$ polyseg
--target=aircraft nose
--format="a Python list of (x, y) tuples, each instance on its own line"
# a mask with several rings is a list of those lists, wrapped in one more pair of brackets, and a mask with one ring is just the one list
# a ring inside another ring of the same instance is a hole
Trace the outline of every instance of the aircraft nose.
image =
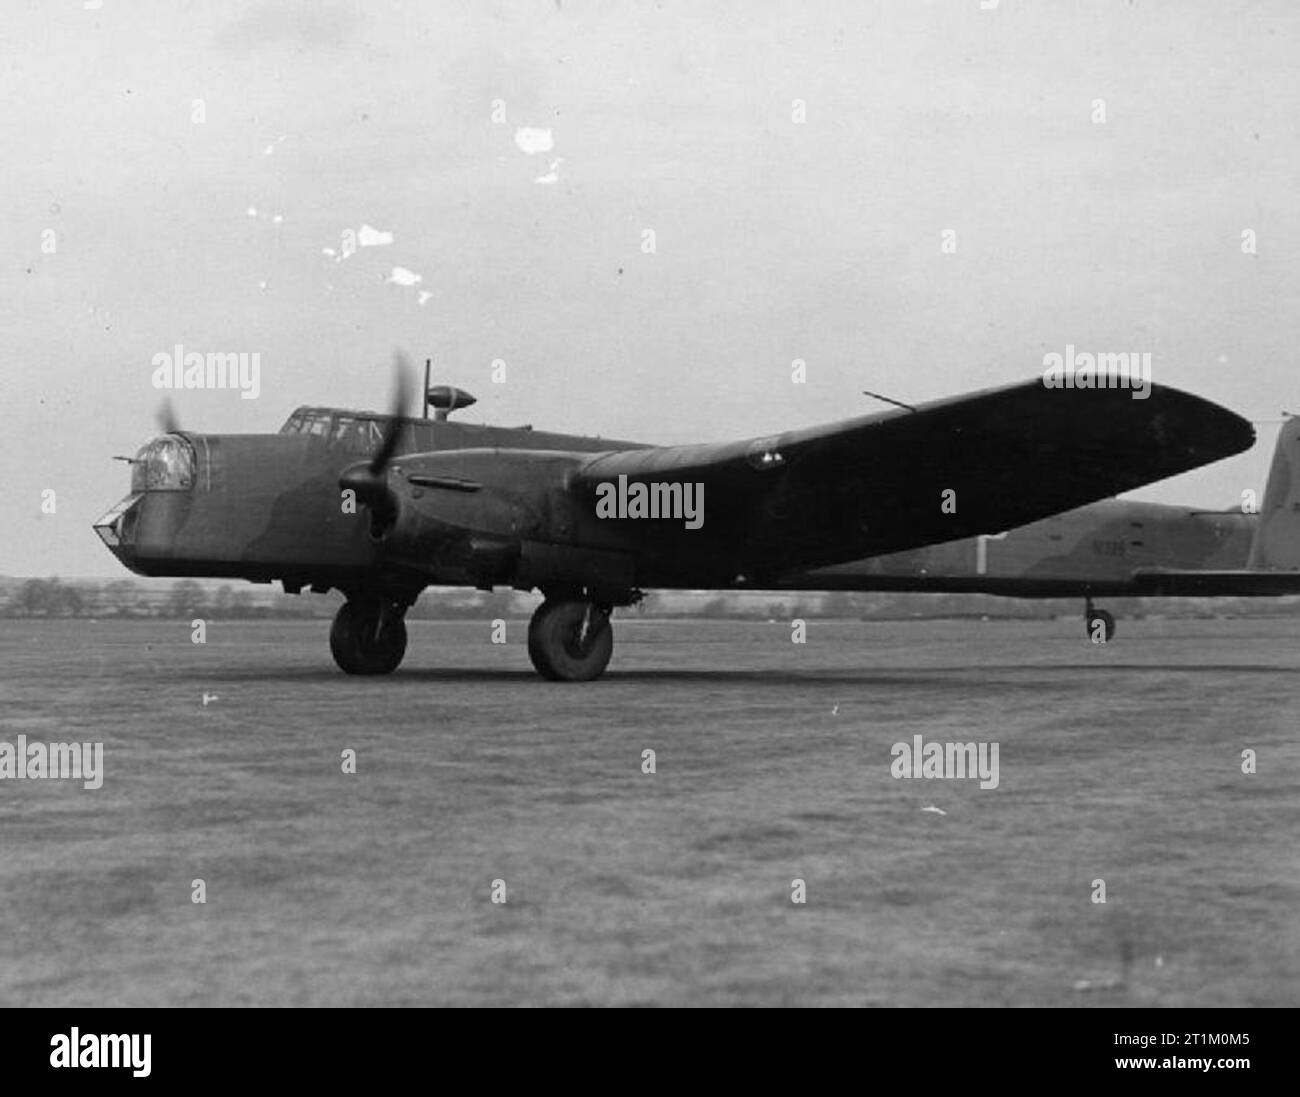
[(133, 570), (135, 535), (139, 506), (144, 493), (134, 493), (125, 497), (93, 523), (93, 529), (105, 545), (124, 565)]

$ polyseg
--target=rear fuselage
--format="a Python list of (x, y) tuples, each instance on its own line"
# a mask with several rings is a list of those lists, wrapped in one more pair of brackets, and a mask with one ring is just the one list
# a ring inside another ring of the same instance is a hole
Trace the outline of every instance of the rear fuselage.
[(1107, 499), (993, 536), (964, 539), (803, 573), (795, 582), (806, 589), (905, 590), (943, 592), (977, 592), (1032, 597), (1131, 593), (1133, 572), (1142, 569), (1227, 570), (1245, 568), (1260, 516), (1236, 511), (1200, 511), (1178, 506)]

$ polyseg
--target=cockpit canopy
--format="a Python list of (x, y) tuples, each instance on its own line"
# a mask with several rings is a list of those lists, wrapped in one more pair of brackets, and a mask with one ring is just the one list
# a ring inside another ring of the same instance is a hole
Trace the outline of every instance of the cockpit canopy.
[(383, 424), (380, 418), (374, 415), (304, 407), (295, 410), (281, 428), (280, 433), (289, 434), (300, 433), (322, 438), (330, 444), (359, 455), (369, 455), (380, 445), (383, 432)]

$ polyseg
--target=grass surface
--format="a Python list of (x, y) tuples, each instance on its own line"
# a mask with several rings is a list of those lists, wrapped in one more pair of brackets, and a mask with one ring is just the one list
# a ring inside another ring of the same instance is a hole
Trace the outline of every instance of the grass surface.
[[(413, 623), (406, 665), (388, 680), (348, 679), (329, 660), (324, 622), (209, 623), (207, 645), (191, 645), (188, 622), (0, 621), (0, 740), (102, 741), (106, 780), (93, 792), (72, 781), (0, 781), (0, 1005), (328, 1005), (467, 1004), (1300, 1005), (1300, 621), (1122, 621), (1110, 646), (1087, 644), (1081, 622), (809, 622), (807, 645), (791, 645), (789, 623), (618, 620), (611, 671), (593, 685), (551, 685), (533, 675), (518, 622), (504, 647), (489, 643), (489, 623)], [(999, 742), (1001, 784), (891, 778), (891, 745), (912, 739)], [(790, 903), (793, 878), (806, 880), (807, 904)], [(1258, 752), (1258, 773), (1240, 772), (1244, 748)], [(341, 773), (343, 749), (357, 751), (357, 774)], [(207, 904), (191, 903), (192, 879), (206, 881)], [(642, 750), (657, 752), (657, 774), (641, 773)], [(491, 903), (492, 880), (506, 881), (507, 903)], [(1107, 904), (1091, 902), (1093, 879), (1105, 879)]]

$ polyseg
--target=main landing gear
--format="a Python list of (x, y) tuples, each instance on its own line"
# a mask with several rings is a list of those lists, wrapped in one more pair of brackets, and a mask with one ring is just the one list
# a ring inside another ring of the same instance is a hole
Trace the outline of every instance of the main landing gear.
[(336, 614), (330, 633), (330, 648), (336, 663), (345, 673), (359, 675), (381, 675), (391, 673), (401, 662), (407, 646), (407, 634), (404, 617), (407, 606), (379, 597), (350, 597)]
[(552, 681), (589, 681), (601, 676), (612, 655), (613, 636), (609, 618), (611, 607), (590, 600), (574, 598), (554, 598), (549, 596), (532, 616), (528, 636), (528, 649), (531, 661), (539, 674)]
[(1115, 632), (1115, 618), (1106, 610), (1094, 609), (1091, 599), (1086, 599), (1085, 616), (1088, 638), (1095, 643), (1105, 643), (1111, 640)]
[[(611, 605), (579, 595), (550, 594), (533, 615), (528, 632), (528, 652), (533, 665), (542, 676), (553, 681), (577, 682), (594, 680), (604, 672), (612, 655), (613, 635), (610, 621)], [(401, 662), (408, 644), (404, 615), (410, 603), (383, 596), (352, 594), (337, 613), (330, 631), (330, 649), (337, 664), (345, 673), (357, 675), (381, 675), (391, 673)]]

